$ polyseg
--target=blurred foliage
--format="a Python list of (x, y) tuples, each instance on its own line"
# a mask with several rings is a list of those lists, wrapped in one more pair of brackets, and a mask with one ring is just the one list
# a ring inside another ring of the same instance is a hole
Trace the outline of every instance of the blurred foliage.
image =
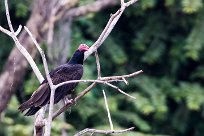
[[(173, 0), (140, 0), (138, 3), (128, 8), (120, 19), (118, 23), (111, 34), (98, 51), (99, 52), (102, 72), (102, 76), (127, 74), (142, 69), (144, 73), (134, 78), (128, 79), (129, 85), (127, 86), (123, 83), (116, 83), (121, 89), (138, 98), (134, 101), (119, 93), (113, 89), (103, 85), (99, 85), (81, 99), (77, 104), (67, 111), (65, 115), (66, 123), (59, 117), (53, 124), (53, 135), (60, 135), (62, 127), (67, 129), (70, 135), (77, 131), (87, 128), (109, 129), (109, 125), (101, 89), (106, 90), (108, 97), (108, 101), (115, 129), (120, 129), (135, 126), (134, 131), (127, 133), (121, 135), (126, 136), (154, 136), (159, 135), (186, 136), (204, 136), (204, 85), (204, 64), (203, 66), (204, 56), (202, 53), (204, 50), (204, 27), (203, 0), (183, 0), (179, 1)], [(74, 52), (80, 43), (93, 44), (104, 28), (109, 18), (110, 13), (114, 13), (119, 7), (114, 7), (95, 14), (91, 13), (86, 16), (81, 17), (74, 20), (72, 28), (72, 45), (71, 52)], [(12, 99), (0, 126), (0, 135), (30, 135), (32, 132), (33, 122), (32, 117), (25, 117), (17, 111), (19, 96)], [(16, 26), (21, 23), (25, 23), (29, 14), (30, 7), (30, 2), (26, 0), (16, 0), (11, 2), (10, 8), (13, 15), (13, 20)], [(18, 90), (23, 92), (23, 100), (28, 99), (32, 92), (36, 89), (39, 84), (31, 69), (29, 70), (23, 87)], [(12, 41), (1, 33), (0, 38), (1, 43), (0, 50), (0, 70), (5, 62), (9, 52), (12, 48)], [(95, 79), (97, 75), (95, 60), (94, 56), (90, 56), (85, 63), (85, 70), (84, 79)], [(74, 95), (76, 95), (89, 85), (80, 83), (77, 88)], [(1, 2), (0, 9), (0, 14), (5, 17), (4, 14), (3, 2)], [(2, 18), (0, 22), (2, 26), (7, 27), (5, 18)], [(82, 1), (77, 5), (84, 5), (94, 0)], [(38, 65), (43, 72), (43, 68), (40, 59), (38, 58)]]

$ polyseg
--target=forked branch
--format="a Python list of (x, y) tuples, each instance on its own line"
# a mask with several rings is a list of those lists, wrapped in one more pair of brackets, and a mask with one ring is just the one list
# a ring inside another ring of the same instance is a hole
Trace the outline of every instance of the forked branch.
[(97, 40), (90, 48), (85, 54), (84, 60), (99, 48), (105, 40), (109, 35), (112, 30), (126, 8), (138, 1), (139, 0), (130, 0), (130, 1), (126, 3), (123, 1), (125, 0), (121, 1), (121, 8), (114, 14), (112, 14), (106, 26)]
[(105, 135), (110, 134), (115, 134), (124, 133), (130, 131), (134, 129), (134, 127), (132, 127), (127, 129), (121, 130), (103, 130), (91, 129), (87, 128), (81, 131), (74, 135), (75, 136), (81, 136), (87, 133), (91, 134), (92, 136), (94, 133), (99, 134), (107, 134)]

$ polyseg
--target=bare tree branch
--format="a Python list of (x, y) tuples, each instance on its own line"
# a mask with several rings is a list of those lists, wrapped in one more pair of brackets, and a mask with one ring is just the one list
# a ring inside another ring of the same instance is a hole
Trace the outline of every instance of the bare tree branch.
[(126, 79), (124, 78), (126, 77), (122, 77), (122, 80), (126, 83), (124, 84), (128, 85), (128, 83)]
[(128, 78), (133, 77), (143, 72), (144, 71), (140, 70), (138, 71), (127, 75), (117, 76), (113, 76), (103, 77), (100, 79), (104, 81), (109, 80), (114, 80), (119, 79), (117, 80), (124, 78)]
[(97, 80), (91, 80), (87, 79), (89, 80), (72, 80), (63, 82), (56, 85), (54, 86), (57, 88), (66, 84), (75, 83), (81, 83), (79, 82), (84, 83), (88, 83), (89, 82), (94, 83), (107, 84), (109, 82), (115, 82), (122, 81), (123, 83), (123, 80), (106, 80), (108, 81), (99, 80), (95, 79)]
[[(106, 95), (104, 90), (102, 90), (104, 98), (106, 110), (107, 110), (108, 117), (111, 130), (113, 130), (113, 125), (111, 117), (109, 108)], [(98, 78), (100, 81), (101, 77), (101, 71), (99, 58), (98, 53), (96, 50), (95, 55), (96, 61), (98, 74)]]
[(113, 131), (113, 125), (111, 117), (110, 112), (108, 105), (106, 94), (104, 90), (102, 90), (104, 98), (106, 110), (107, 110), (108, 117), (110, 125), (111, 130)]
[(98, 74), (98, 78), (100, 81), (101, 75), (101, 71), (99, 58), (98, 53), (96, 50), (95, 55), (96, 61)]
[(84, 60), (86, 60), (86, 58), (98, 49), (108, 36), (112, 30), (122, 14), (127, 7), (134, 3), (138, 1), (139, 0), (130, 0), (130, 1), (126, 3), (122, 2), (121, 3), (121, 7), (115, 14), (111, 15), (111, 17), (108, 22), (106, 26), (101, 34), (97, 40), (89, 49), (85, 54)]
[(114, 88), (121, 93), (133, 99), (136, 99), (136, 97), (130, 95), (123, 91), (119, 88), (116, 86), (109, 83), (106, 83), (107, 85), (113, 88)]
[[(11, 38), (12, 36), (12, 32), (11, 32), (4, 28), (0, 26), (0, 31), (1, 31), (6, 34), (10, 36)], [(16, 36), (18, 36), (18, 35), (21, 31), (22, 27), (20, 24), (16, 32), (15, 33)]]
[(99, 134), (107, 134), (105, 135), (110, 134), (115, 134), (124, 133), (130, 131), (134, 129), (134, 127), (132, 127), (127, 129), (121, 130), (103, 130), (91, 129), (87, 128), (81, 131), (74, 135), (75, 136), (81, 136), (85, 134), (85, 133), (94, 134), (94, 133)]
[(118, 80), (126, 77), (133, 77), (143, 72), (142, 70), (126, 75), (118, 76), (102, 77), (100, 78), (102, 79), (96, 80), (73, 80), (62, 82), (56, 85), (56, 89), (57, 88), (66, 84), (74, 83), (85, 82), (85, 83), (88, 82), (92, 82), (105, 84), (109, 82), (113, 82), (122, 81), (124, 80)]
[(39, 110), (35, 115), (34, 131), (34, 136), (42, 136), (43, 134), (43, 126), (45, 125), (45, 121), (44, 118), (46, 106), (45, 106)]
[(124, 0), (119, 0), (121, 1), (121, 5), (123, 5), (125, 3)]

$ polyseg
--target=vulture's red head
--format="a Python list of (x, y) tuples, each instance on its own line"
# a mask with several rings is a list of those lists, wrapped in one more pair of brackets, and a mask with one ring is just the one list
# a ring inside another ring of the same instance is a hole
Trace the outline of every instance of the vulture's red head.
[(88, 46), (85, 44), (80, 44), (79, 48), (77, 49), (80, 51), (84, 52), (89, 50), (89, 46)]
[(80, 45), (73, 55), (69, 62), (67, 63), (72, 64), (82, 64), (83, 65), (84, 56), (84, 52), (88, 51), (89, 49), (89, 47), (85, 44), (80, 44)]

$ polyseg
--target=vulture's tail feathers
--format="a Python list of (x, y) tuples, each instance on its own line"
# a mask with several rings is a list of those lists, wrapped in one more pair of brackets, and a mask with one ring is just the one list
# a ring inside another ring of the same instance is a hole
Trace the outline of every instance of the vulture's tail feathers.
[(25, 116), (30, 116), (35, 114), (41, 107), (35, 107), (33, 106), (26, 112)]
[(32, 106), (31, 103), (32, 100), (30, 98), (29, 100), (21, 104), (18, 109), (19, 110), (22, 112), (31, 107)]
[(49, 88), (47, 87), (49, 87), (46, 83), (44, 84), (43, 84), (34, 92), (29, 100), (20, 105), (18, 109), (19, 109), (19, 111), (23, 112), (28, 109), (29, 109), (27, 113), (24, 115), (29, 116), (35, 114), (40, 108), (41, 107), (47, 104), (49, 100), (49, 99), (46, 98), (50, 96)]

